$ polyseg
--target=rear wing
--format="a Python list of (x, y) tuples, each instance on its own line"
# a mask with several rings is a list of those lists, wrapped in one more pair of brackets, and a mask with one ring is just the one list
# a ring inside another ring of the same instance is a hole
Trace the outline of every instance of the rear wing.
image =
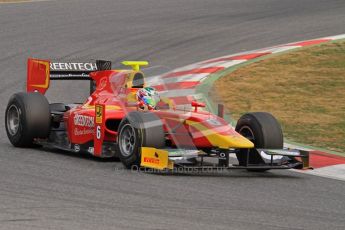
[(92, 72), (111, 69), (111, 61), (97, 60), (93, 62), (66, 62), (56, 61), (44, 60), (29, 58), (27, 64), (27, 92), (39, 92), (45, 94), (50, 84), (50, 80), (90, 80), (90, 91), (93, 87), (93, 82), (90, 77), (90, 73)]

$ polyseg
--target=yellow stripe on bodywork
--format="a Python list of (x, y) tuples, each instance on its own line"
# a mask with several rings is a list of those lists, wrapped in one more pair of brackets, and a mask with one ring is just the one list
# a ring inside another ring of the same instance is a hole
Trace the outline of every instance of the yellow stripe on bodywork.
[(222, 149), (237, 148), (253, 148), (254, 144), (243, 136), (234, 134), (235, 135), (224, 135), (217, 132), (211, 128), (209, 128), (200, 123), (201, 122), (189, 121), (187, 119), (186, 123), (191, 126), (195, 128), (201, 133), (203, 137), (207, 138), (207, 139), (213, 146), (218, 147)]
[[(120, 110), (121, 108), (120, 106), (112, 105), (106, 105), (106, 109), (113, 110)], [(82, 108), (89, 109), (95, 109), (95, 105), (86, 105), (88, 104), (84, 105), (83, 104)]]

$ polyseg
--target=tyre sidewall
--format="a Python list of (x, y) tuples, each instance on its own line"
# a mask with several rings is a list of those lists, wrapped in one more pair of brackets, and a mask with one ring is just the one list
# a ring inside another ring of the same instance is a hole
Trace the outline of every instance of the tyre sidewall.
[[(133, 111), (127, 114), (126, 118), (123, 119), (119, 125), (117, 141), (117, 149), (120, 160), (122, 161), (126, 168), (130, 168), (134, 166), (139, 167), (141, 162), (141, 147), (145, 147), (162, 148), (165, 146), (165, 136), (162, 123), (160, 119), (157, 115), (153, 113), (149, 113)], [(127, 156), (122, 154), (119, 144), (119, 140), (123, 127), (129, 123), (134, 129), (136, 137), (137, 142), (135, 144), (134, 150), (132, 154)]]
[[(125, 120), (122, 120), (119, 126), (119, 129), (117, 141), (117, 149), (118, 155), (121, 161), (125, 166), (126, 168), (130, 168), (134, 166), (140, 166), (141, 157), (141, 153), (140, 149), (142, 145), (142, 134), (141, 136), (142, 131), (134, 126), (128, 119), (123, 119)], [(119, 143), (119, 139), (124, 127), (126, 127), (126, 125), (131, 125), (134, 130), (134, 131), (136, 138), (136, 144), (135, 142), (133, 153), (127, 156), (123, 154), (120, 148)]]
[[(10, 99), (6, 109), (5, 118), (5, 123), (6, 131), (10, 141), (14, 146), (19, 147), (22, 142), (23, 146), (29, 146), (32, 144), (33, 138), (32, 132), (29, 132), (29, 129), (27, 121), (28, 120), (27, 116), (27, 112), (25, 106), (25, 97), (21, 97), (21, 95), (19, 94), (14, 94)], [(15, 135), (11, 135), (8, 129), (10, 128), (7, 125), (7, 118), (9, 110), (9, 109), (12, 105), (16, 106), (19, 112), (19, 125), (17, 133)]]
[(236, 127), (235, 131), (240, 132), (242, 127), (248, 127), (252, 132), (255, 138), (254, 143), (255, 148), (262, 148), (264, 145), (263, 133), (262, 128), (257, 120), (253, 117), (248, 114), (246, 114), (239, 120), (236, 126)]
[[(242, 116), (239, 120), (236, 126), (235, 130), (240, 133), (243, 127), (248, 127), (252, 132), (254, 137), (254, 141), (253, 141), (255, 148), (266, 148), (279, 149), (283, 148), (283, 137), (280, 125), (278, 122), (271, 114), (263, 112), (258, 112), (254, 113), (249, 113)], [(247, 161), (247, 151), (249, 151), (250, 158), (249, 159), (249, 164), (265, 164), (265, 162), (255, 149), (241, 149), (236, 155), (240, 165), (245, 165)]]
[[(32, 147), (34, 144), (34, 138), (46, 138), (49, 136), (50, 126), (50, 113), (49, 104), (46, 98), (42, 95), (38, 93), (15, 93), (10, 99), (6, 109), (5, 116), (5, 121), (6, 131), (9, 139), (12, 144), (17, 147)], [(19, 114), (19, 125), (17, 133), (15, 135), (11, 135), (8, 129), (7, 124), (7, 117), (9, 109), (13, 104), (18, 108)]]

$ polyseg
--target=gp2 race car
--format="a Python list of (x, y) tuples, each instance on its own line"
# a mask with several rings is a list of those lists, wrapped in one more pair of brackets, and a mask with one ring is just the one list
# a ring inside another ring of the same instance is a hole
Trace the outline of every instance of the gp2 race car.
[[(205, 104), (192, 100), (190, 110), (178, 109), (170, 99), (162, 99), (155, 109), (149, 110), (139, 108), (136, 96), (136, 92), (146, 86), (145, 75), (139, 68), (148, 64), (147, 62), (126, 61), (122, 63), (133, 68), (122, 70), (111, 70), (111, 62), (98, 60), (94, 63), (53, 62), (46, 60), (28, 59), (27, 86), (27, 92), (16, 93), (10, 98), (6, 109), (5, 122), (7, 134), (10, 142), (16, 147), (46, 146), (76, 152), (88, 153), (100, 158), (113, 157), (118, 157), (126, 168), (141, 167), (162, 170), (170, 170), (179, 167), (197, 169), (246, 169), (250, 171), (265, 171), (270, 169), (309, 168), (309, 152), (295, 150), (283, 149), (283, 136), (281, 128), (276, 119), (270, 113), (258, 112), (245, 114), (238, 121), (235, 129), (224, 120), (222, 110), (216, 115), (200, 109)], [(90, 95), (84, 103), (78, 104), (49, 103), (45, 95), (51, 80), (75, 80), (90, 80)], [(230, 163), (235, 157), (229, 156), (236, 156), (238, 162)]]

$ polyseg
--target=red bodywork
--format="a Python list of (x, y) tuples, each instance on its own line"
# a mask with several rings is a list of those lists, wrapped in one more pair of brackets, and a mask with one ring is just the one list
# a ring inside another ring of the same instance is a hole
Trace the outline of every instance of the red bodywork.
[[(102, 146), (104, 142), (116, 142), (118, 125), (128, 112), (138, 110), (135, 94), (139, 88), (132, 87), (133, 75), (140, 72), (132, 70), (106, 70), (93, 72), (88, 76), (96, 82), (96, 89), (87, 99), (84, 103), (68, 110), (63, 115), (63, 119), (70, 144), (74, 144), (81, 145), (89, 142), (93, 142), (93, 154), (102, 158)], [(166, 140), (172, 146), (179, 147), (184, 146), (200, 148), (208, 148), (217, 147), (212, 144), (209, 137), (205, 134), (206, 130), (212, 130), (217, 133), (226, 136), (237, 137), (241, 136), (237, 133), (221, 118), (210, 113), (198, 110), (197, 107), (203, 107), (204, 105), (200, 103), (193, 103), (195, 111), (184, 111), (170, 108), (170, 109), (152, 111), (161, 118), (166, 135)], [(28, 59), (27, 92), (38, 91), (44, 95), (50, 84), (49, 61), (33, 59)], [(197, 122), (198, 126), (190, 125)], [(213, 122), (206, 122), (211, 119)]]

